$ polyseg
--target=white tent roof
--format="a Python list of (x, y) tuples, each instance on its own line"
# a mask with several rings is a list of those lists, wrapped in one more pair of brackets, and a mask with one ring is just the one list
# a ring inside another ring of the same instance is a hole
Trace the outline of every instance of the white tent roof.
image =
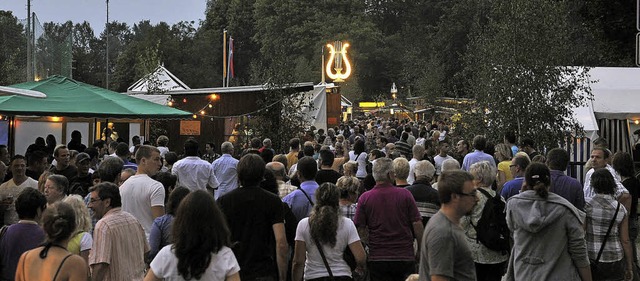
[(591, 77), (591, 88), (594, 96), (593, 107), (593, 111), (598, 119), (602, 118), (613, 119), (623, 119), (640, 120), (640, 68), (606, 67), (596, 67), (590, 69), (589, 73)]
[(143, 93), (148, 93), (148, 83), (149, 77), (154, 76), (154, 75), (163, 83), (161, 88), (167, 91), (186, 90), (190, 89), (189, 87), (169, 71), (162, 65), (160, 65), (151, 73), (140, 79), (128, 88), (127, 91), (129, 93), (134, 93), (138, 92)]

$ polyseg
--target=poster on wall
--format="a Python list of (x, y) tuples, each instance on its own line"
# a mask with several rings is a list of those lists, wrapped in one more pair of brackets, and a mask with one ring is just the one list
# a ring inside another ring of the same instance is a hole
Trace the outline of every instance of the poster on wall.
[(183, 120), (181, 121), (180, 122), (180, 135), (197, 136), (201, 135), (200, 134), (200, 130), (201, 122), (199, 121), (187, 121)]

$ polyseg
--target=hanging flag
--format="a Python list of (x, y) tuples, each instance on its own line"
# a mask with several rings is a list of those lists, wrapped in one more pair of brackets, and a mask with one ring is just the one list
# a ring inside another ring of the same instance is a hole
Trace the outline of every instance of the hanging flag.
[(229, 67), (228, 76), (231, 78), (235, 78), (234, 61), (234, 40), (231, 36), (229, 39), (229, 51), (228, 60), (229, 58), (228, 67)]

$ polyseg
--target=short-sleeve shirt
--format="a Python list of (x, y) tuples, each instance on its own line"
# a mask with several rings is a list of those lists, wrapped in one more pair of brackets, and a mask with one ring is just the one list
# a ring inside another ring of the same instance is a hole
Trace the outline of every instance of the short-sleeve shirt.
[(362, 194), (358, 201), (356, 213), (354, 220), (357, 227), (366, 227), (369, 231), (369, 244), (370, 250), (369, 261), (413, 261), (415, 258), (413, 244), (413, 222), (422, 221), (422, 218), (419, 212), (412, 194), (407, 189), (395, 187), (390, 184), (386, 183), (384, 184), (377, 184), (373, 189)]
[[(9, 205), (4, 212), (4, 220), (3, 220), (5, 224), (14, 224), (18, 222), (18, 215), (15, 208), (15, 201), (18, 197), (21, 192), (26, 188), (31, 188), (38, 189), (38, 181), (28, 177), (26, 181), (19, 185), (15, 185), (14, 179), (9, 180), (0, 185), (0, 200), (4, 200), (8, 196), (13, 196), (14, 204)], [(0, 220), (0, 225), (2, 222)]]
[(458, 225), (452, 223), (443, 213), (439, 211), (432, 218), (426, 226), (423, 236), (420, 262), (419, 269), (419, 281), (430, 280), (432, 275), (438, 275), (447, 277), (453, 280), (466, 281), (464, 280), (475, 281), (476, 279), (475, 264), (469, 247), (466, 241), (463, 229)]
[[(351, 271), (343, 257), (344, 250), (350, 244), (361, 240), (354, 224), (350, 219), (343, 217), (339, 217), (338, 226), (336, 236), (336, 244), (332, 247), (329, 245), (322, 245), (325, 256), (334, 276), (351, 276)], [(304, 242), (307, 251), (304, 272), (305, 280), (313, 279), (323, 277), (328, 277), (328, 273), (318, 249), (317, 245), (311, 237), (308, 217), (299, 222), (297, 227), (295, 240)]]
[[(586, 219), (586, 234), (585, 236), (589, 258), (595, 260), (606, 235), (609, 225), (616, 214), (615, 221), (608, 238), (599, 261), (604, 262), (613, 262), (621, 260), (624, 256), (621, 242), (619, 238), (619, 227), (627, 212), (624, 206), (610, 195), (601, 194), (597, 194), (585, 205)], [(620, 204), (620, 207), (617, 214), (616, 209)]]
[[(226, 277), (239, 272), (240, 268), (236, 259), (231, 249), (225, 246), (224, 246), (216, 253), (211, 253), (211, 258), (208, 267), (200, 278), (200, 280), (225, 280)], [(151, 263), (150, 266), (154, 274), (161, 279), (168, 281), (181, 281), (186, 280), (178, 273), (178, 259), (175, 255), (175, 251), (171, 249), (172, 245), (168, 245), (163, 247)]]
[(94, 241), (92, 249), (89, 256), (89, 265), (93, 265), (104, 263), (109, 265), (105, 280), (143, 280), (145, 267), (144, 255), (149, 249), (143, 230), (138, 220), (130, 214), (118, 208), (113, 208), (106, 213), (97, 223), (94, 230)]
[(188, 188), (192, 191), (201, 190), (207, 190), (207, 185), (215, 189), (220, 185), (215, 175), (214, 170), (211, 164), (204, 160), (203, 160), (196, 156), (189, 156), (176, 162), (172, 167), (172, 174), (176, 175), (178, 180), (178, 185)]
[(273, 230), (273, 225), (284, 222), (284, 208), (282, 202), (278, 196), (263, 189), (258, 186), (237, 188), (236, 189), (219, 198), (217, 202), (225, 215), (231, 234), (231, 243), (238, 243), (232, 248), (241, 268), (240, 275), (242, 280), (258, 277), (277, 276), (277, 267), (275, 253), (275, 240)]
[(147, 174), (141, 174), (132, 176), (124, 182), (120, 188), (120, 192), (122, 200), (122, 210), (131, 214), (139, 221), (143, 228), (148, 241), (151, 228), (154, 218), (150, 207), (160, 206), (164, 206), (165, 191), (163, 185), (159, 182), (150, 178)]

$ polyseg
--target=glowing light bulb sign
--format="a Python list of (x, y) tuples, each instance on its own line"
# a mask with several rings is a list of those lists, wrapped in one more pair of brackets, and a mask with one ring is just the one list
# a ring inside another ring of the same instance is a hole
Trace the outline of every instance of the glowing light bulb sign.
[(350, 76), (352, 70), (350, 61), (347, 56), (347, 48), (351, 45), (348, 43), (344, 43), (341, 41), (335, 41), (333, 45), (331, 44), (327, 44), (327, 49), (328, 47), (330, 55), (326, 66), (326, 70), (327, 76), (333, 80), (333, 82), (342, 82)]

